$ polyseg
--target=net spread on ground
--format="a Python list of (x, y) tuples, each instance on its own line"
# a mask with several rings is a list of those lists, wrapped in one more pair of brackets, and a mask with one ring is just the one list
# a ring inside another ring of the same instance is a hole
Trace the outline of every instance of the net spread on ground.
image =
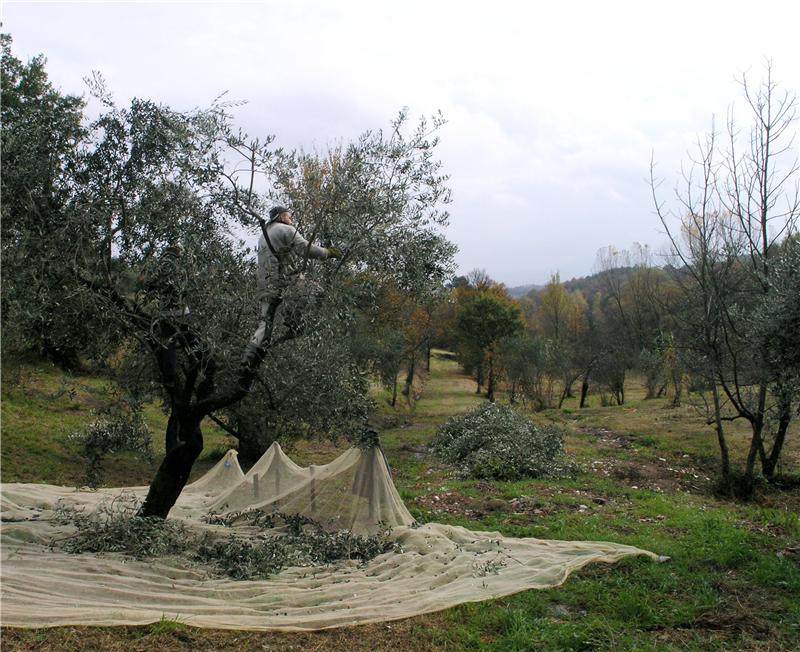
[[(303, 467), (294, 464), (276, 442), (245, 475), (240, 468), (235, 451), (230, 451), (207, 474), (186, 487), (169, 516), (198, 531), (238, 530), (246, 537), (253, 527), (215, 525), (208, 515), (258, 512), (302, 515), (331, 530), (346, 529), (363, 536), (391, 527), (389, 536), (400, 545), (396, 550), (379, 555), (367, 563), (345, 561), (328, 566), (287, 568), (266, 580), (242, 581), (217, 577), (180, 555), (140, 561), (118, 553), (70, 554), (50, 544), (75, 529), (52, 518), (59, 505), (92, 510), (120, 495), (121, 489), (82, 490), (41, 484), (3, 484), (0, 508), (2, 512), (0, 584), (3, 625), (29, 627), (68, 625), (142, 625), (166, 618), (201, 627), (256, 630), (308, 630), (397, 619), (444, 609), (462, 603), (486, 600), (526, 590), (552, 587), (563, 583), (571, 572), (593, 562), (614, 562), (628, 555), (658, 556), (636, 547), (608, 542), (563, 541), (505, 537), (496, 532), (482, 532), (435, 523), (417, 525), (396, 490), (381, 448), (350, 449), (327, 465)], [(134, 487), (123, 490), (142, 499), (148, 487)]]

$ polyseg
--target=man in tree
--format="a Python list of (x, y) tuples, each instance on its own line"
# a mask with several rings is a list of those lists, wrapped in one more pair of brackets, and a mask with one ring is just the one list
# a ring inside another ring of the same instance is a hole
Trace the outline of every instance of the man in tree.
[[(292, 213), (288, 208), (279, 205), (272, 208), (269, 213), (269, 223), (262, 226), (262, 232), (257, 251), (257, 278), (261, 320), (257, 329), (246, 348), (242, 363), (247, 367), (258, 359), (258, 352), (266, 337), (268, 325), (274, 322), (269, 317), (270, 310), (274, 313), (281, 302), (286, 289), (302, 278), (302, 271), (306, 260), (310, 258), (317, 259), (341, 258), (342, 252), (336, 247), (325, 248), (309, 242), (298, 231), (293, 222)], [(285, 310), (284, 320), (288, 328), (295, 330), (299, 329), (297, 310)]]

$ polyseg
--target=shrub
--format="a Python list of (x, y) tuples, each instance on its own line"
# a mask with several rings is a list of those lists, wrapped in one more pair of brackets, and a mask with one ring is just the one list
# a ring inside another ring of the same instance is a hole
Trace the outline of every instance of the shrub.
[(129, 414), (124, 414), (111, 418), (101, 418), (90, 423), (85, 430), (71, 433), (68, 437), (68, 441), (77, 444), (85, 461), (86, 484), (91, 487), (97, 487), (102, 481), (102, 461), (107, 455), (123, 451), (131, 451), (140, 455), (149, 462), (153, 462), (152, 435), (140, 412), (136, 411)]
[(525, 477), (564, 475), (570, 468), (564, 457), (564, 433), (560, 428), (553, 426), (538, 427), (531, 420), (509, 407), (488, 403), (463, 415), (452, 418), (440, 428), (433, 442), (433, 448), (445, 461), (458, 467), (462, 475), (477, 478), (489, 478), (501, 480), (515, 480)]

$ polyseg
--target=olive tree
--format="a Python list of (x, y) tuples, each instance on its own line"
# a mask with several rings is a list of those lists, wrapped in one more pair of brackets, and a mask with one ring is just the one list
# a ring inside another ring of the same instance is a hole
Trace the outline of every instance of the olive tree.
[(2, 50), (0, 81), (3, 96), (0, 100), (3, 127), (0, 133), (2, 152), (2, 201), (1, 205), (3, 280), (2, 307), (4, 352), (14, 353), (34, 350), (66, 368), (74, 368), (79, 362), (80, 342), (86, 341), (94, 316), (85, 311), (81, 320), (63, 319), (63, 313), (76, 309), (76, 280), (61, 266), (50, 266), (47, 262), (59, 256), (61, 243), (56, 234), (62, 211), (70, 196), (70, 174), (75, 165), (75, 144), (83, 135), (82, 116), (83, 102), (79, 97), (61, 94), (49, 81), (45, 68), (45, 59), (39, 55), (25, 64), (11, 53), (11, 37), (2, 33), (0, 40)]
[[(70, 299), (68, 306), (57, 300), (47, 334), (62, 335), (78, 324), (91, 326), (85, 338), (95, 343), (95, 355), (125, 359), (131, 388), (160, 392), (167, 408), (166, 454), (155, 475), (141, 510), (143, 516), (166, 516), (180, 494), (203, 447), (202, 422), (208, 416), (225, 412), (246, 399), (274, 422), (288, 419), (310, 432), (331, 416), (339, 429), (364, 418), (366, 385), (362, 373), (350, 363), (346, 333), (361, 304), (370, 300), (373, 289), (359, 280), (365, 271), (409, 289), (447, 273), (452, 249), (436, 230), (449, 218), (442, 207), (450, 198), (434, 152), (440, 117), (411, 129), (403, 112), (388, 131), (369, 131), (354, 142), (320, 155), (272, 150), (270, 138), (252, 139), (233, 126), (232, 105), (217, 101), (210, 108), (181, 112), (149, 100), (134, 99), (127, 107), (118, 106), (98, 75), (89, 81), (98, 117), (84, 123), (68, 144), (69, 164), (57, 156), (49, 159), (50, 172), (63, 176), (64, 195), (48, 217), (14, 212), (5, 217), (27, 247), (18, 256), (34, 256), (41, 274), (30, 278), (29, 293), (59, 283)], [(236, 234), (263, 229), (263, 212), (276, 200), (292, 205), (305, 237), (345, 250), (343, 259), (312, 265), (303, 256), (293, 282), (269, 301), (267, 335), (254, 357), (242, 355), (259, 318), (253, 255)], [(4, 122), (4, 139), (24, 132), (24, 120)], [(37, 233), (45, 232), (52, 247), (33, 249)], [(53, 302), (28, 303), (27, 310), (40, 313)], [(257, 193), (254, 178), (266, 178), (266, 189)]]
[[(369, 132), (347, 147), (335, 148), (323, 156), (294, 152), (270, 152), (259, 142), (233, 133), (223, 121), (214, 145), (248, 155), (249, 176), (240, 177), (218, 167), (209, 196), (217, 211), (228, 211), (229, 220), (238, 220), (245, 226), (264, 228), (260, 214), (271, 200), (290, 204), (307, 239), (339, 247), (346, 253), (341, 260), (312, 265), (304, 258), (290, 285), (269, 301), (267, 337), (253, 360), (243, 366), (236, 357), (255, 321), (258, 306), (253, 297), (252, 271), (242, 274), (240, 248), (232, 246), (230, 263), (220, 265), (221, 272), (228, 273), (226, 299), (208, 296), (207, 330), (196, 332), (200, 347), (185, 346), (189, 365), (180, 397), (172, 397), (173, 406), (186, 402), (187, 426), (178, 412), (179, 432), (190, 431), (191, 450), (175, 456), (181, 479), (177, 483), (168, 452), (142, 511), (164, 515), (162, 495), (172, 495), (159, 486), (160, 479), (171, 489), (184, 482), (182, 470), (202, 446), (199, 423), (205, 415), (234, 405), (247, 396), (272, 423), (290, 419), (295, 428), (344, 427), (366, 417), (366, 384), (349, 351), (349, 332), (359, 307), (373, 298), (374, 284), (359, 282), (365, 269), (382, 283), (393, 283), (409, 291), (446, 273), (452, 249), (434, 229), (446, 222), (447, 214), (438, 208), (448, 197), (438, 163), (431, 154), (436, 142), (429, 134), (441, 124), (422, 121), (409, 137), (405, 134), (407, 117), (401, 114), (388, 135), (381, 131)], [(265, 174), (271, 183), (266, 196), (253, 193), (251, 180), (254, 174)], [(204, 382), (194, 385), (193, 372), (204, 375)], [(216, 379), (208, 373), (213, 361), (217, 361)], [(217, 115), (210, 124), (220, 125)]]
[(533, 410), (538, 411), (554, 406), (554, 384), (550, 372), (553, 366), (553, 353), (550, 341), (531, 333), (522, 333), (503, 340), (498, 347), (497, 359), (511, 385), (509, 399), (511, 403), (516, 403), (520, 396), (524, 405), (529, 402)]

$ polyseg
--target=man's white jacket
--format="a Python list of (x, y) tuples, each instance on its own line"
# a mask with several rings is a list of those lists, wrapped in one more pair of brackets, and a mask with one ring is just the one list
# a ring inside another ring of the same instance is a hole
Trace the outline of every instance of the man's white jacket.
[(329, 253), (327, 249), (308, 242), (295, 227), (278, 222), (271, 222), (266, 228), (269, 246), (262, 232), (257, 251), (258, 275), (257, 281), (258, 297), (261, 302), (269, 301), (281, 287), (285, 287), (296, 278), (303, 261), (307, 258), (322, 259), (328, 258)]

